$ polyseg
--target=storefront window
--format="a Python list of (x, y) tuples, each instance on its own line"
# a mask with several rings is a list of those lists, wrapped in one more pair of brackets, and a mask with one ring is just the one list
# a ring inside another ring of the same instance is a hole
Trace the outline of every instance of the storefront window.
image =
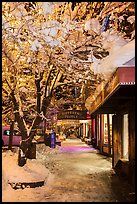
[[(108, 145), (109, 142), (109, 138), (107, 137), (110, 137), (110, 145), (112, 145), (112, 114), (109, 114), (109, 117), (107, 117), (107, 114), (104, 114), (104, 144)], [(108, 129), (108, 125), (109, 123), (109, 127)]]
[(110, 135), (110, 144), (112, 147), (112, 114), (109, 114), (109, 123)]
[(108, 129), (107, 118), (107, 114), (104, 114), (104, 144), (108, 144)]
[(97, 125), (98, 123), (97, 128), (97, 144), (98, 146), (101, 138), (100, 137), (100, 115), (97, 115)]
[(123, 123), (122, 138), (122, 142), (123, 140), (122, 144), (122, 148), (123, 152), (122, 151), (123, 157), (124, 159), (128, 159), (128, 114), (125, 114), (123, 117)]

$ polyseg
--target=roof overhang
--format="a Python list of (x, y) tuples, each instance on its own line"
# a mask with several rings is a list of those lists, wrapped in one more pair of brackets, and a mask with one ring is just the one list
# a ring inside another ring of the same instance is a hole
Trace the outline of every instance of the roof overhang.
[(115, 113), (117, 111), (119, 106), (123, 106), (131, 101), (135, 100), (135, 67), (118, 67), (103, 89), (95, 99), (90, 105), (88, 110), (90, 113), (91, 114), (96, 114)]

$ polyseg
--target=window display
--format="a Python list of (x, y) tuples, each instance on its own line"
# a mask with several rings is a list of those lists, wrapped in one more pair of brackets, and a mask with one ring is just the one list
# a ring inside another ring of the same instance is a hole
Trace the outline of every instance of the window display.
[[(104, 114), (104, 144), (108, 144), (108, 136), (109, 135), (110, 135), (110, 145), (112, 145), (112, 114), (109, 114), (109, 122), (107, 120), (107, 114)], [(108, 135), (108, 130), (108, 123), (109, 125), (109, 134)]]

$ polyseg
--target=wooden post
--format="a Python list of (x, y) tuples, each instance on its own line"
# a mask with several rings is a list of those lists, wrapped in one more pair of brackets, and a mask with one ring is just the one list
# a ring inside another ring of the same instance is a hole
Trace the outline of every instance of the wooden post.
[(112, 157), (112, 167), (114, 168), (116, 165), (118, 161), (121, 157), (121, 148), (122, 132), (122, 115), (118, 113), (117, 114), (112, 116), (112, 147), (113, 145), (112, 150), (113, 152)]
[(100, 117), (100, 128), (99, 126), (100, 130), (100, 152), (103, 153), (104, 137), (104, 114), (102, 114), (98, 117)]
[(109, 157), (111, 154), (111, 150), (110, 137), (110, 123), (109, 114), (107, 114), (107, 121), (108, 135), (108, 151)]

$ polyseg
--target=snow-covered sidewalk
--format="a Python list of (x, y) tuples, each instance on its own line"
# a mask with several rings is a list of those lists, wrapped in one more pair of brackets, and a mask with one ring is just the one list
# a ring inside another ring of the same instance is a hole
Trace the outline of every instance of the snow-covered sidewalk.
[[(68, 139), (62, 142), (62, 146), (57, 146), (53, 149), (49, 147), (44, 144), (37, 144), (36, 149), (36, 159), (28, 160), (24, 167), (19, 167), (17, 164), (17, 153), (13, 152), (7, 150), (2, 152), (2, 197), (2, 202), (122, 202), (128, 201), (134, 202), (134, 189), (131, 188), (126, 181), (123, 181), (116, 176), (112, 168), (111, 159), (105, 156), (101, 155), (90, 146), (84, 143), (79, 140)], [(34, 188), (20, 188), (16, 190), (11, 187), (8, 183), (10, 179), (16, 181), (20, 179), (20, 181), (33, 181), (36, 179), (41, 179), (41, 177), (44, 177), (46, 181), (43, 186), (41, 186)]]
[[(35, 184), (39, 182), (40, 183), (45, 182), (48, 176), (49, 172), (49, 171), (45, 166), (41, 164), (35, 159), (29, 160), (31, 159), (27, 159), (27, 163), (22, 167), (18, 166), (17, 161), (18, 154), (13, 152), (9, 150), (10, 151), (3, 152), (2, 155), (2, 188), (5, 189), (8, 183), (9, 185), (10, 183), (13, 188), (17, 185), (16, 188), (21, 188), (30, 187), (29, 185), (33, 183)], [(24, 185), (21, 185), (22, 184)]]

